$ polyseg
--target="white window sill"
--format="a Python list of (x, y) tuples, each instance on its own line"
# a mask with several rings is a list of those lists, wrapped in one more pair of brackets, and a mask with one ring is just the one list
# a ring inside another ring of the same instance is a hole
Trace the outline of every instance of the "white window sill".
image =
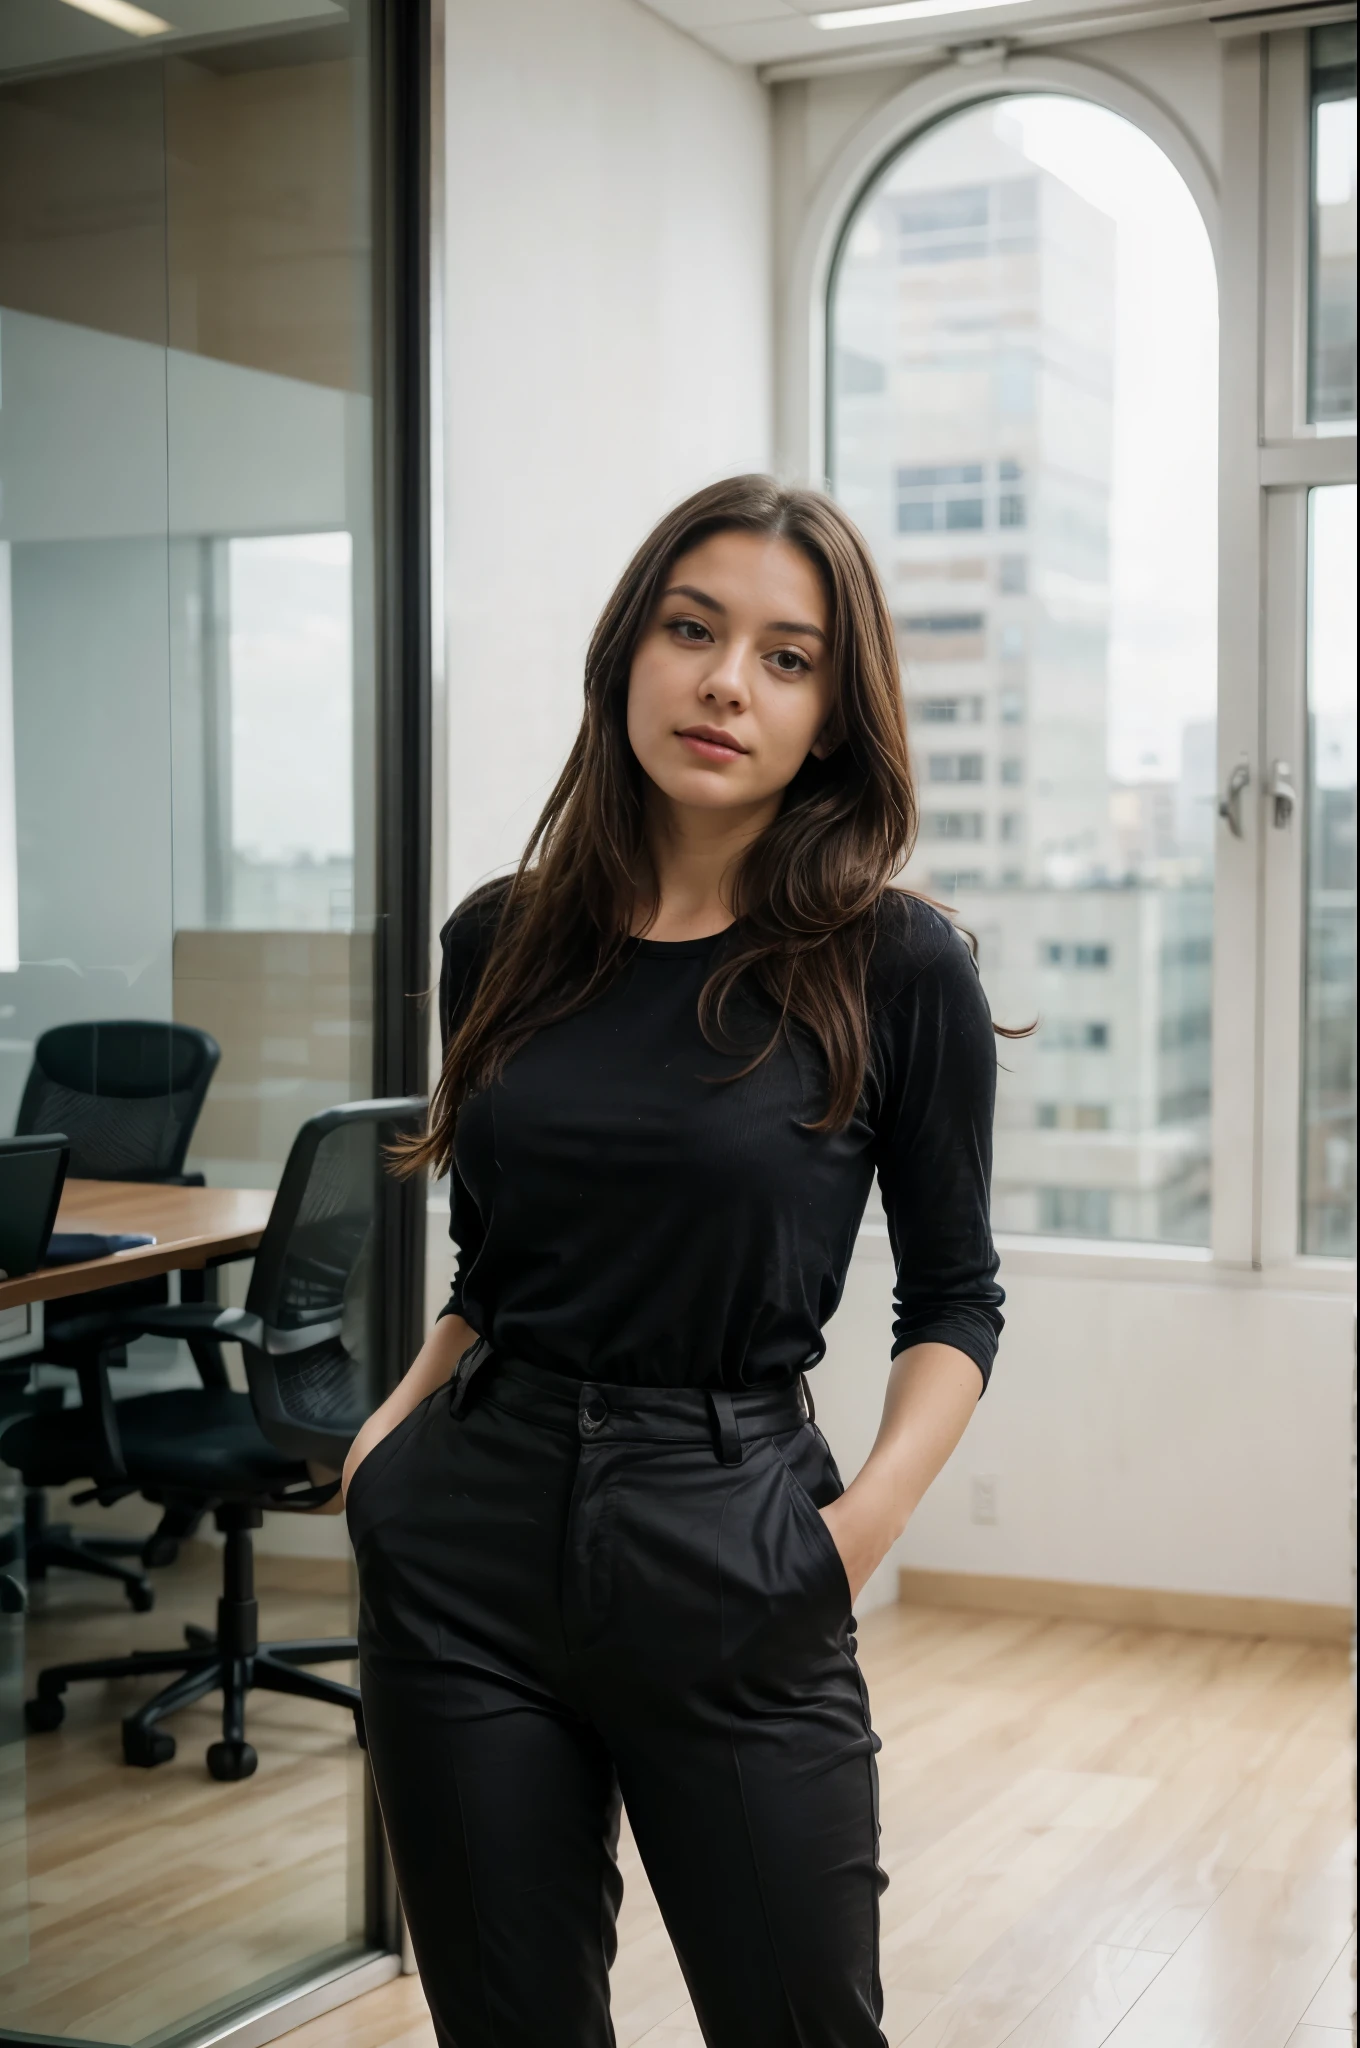
[[(1217, 1260), (1208, 1248), (1115, 1241), (998, 1234), (995, 1241), (1001, 1260), (1001, 1277), (1054, 1277), (1092, 1281), (1114, 1280), (1286, 1291), (1334, 1296), (1354, 1293), (1357, 1267), (1353, 1260), (1300, 1256), (1264, 1269), (1233, 1266)], [(862, 1227), (857, 1248), (873, 1260), (891, 1260), (885, 1224), (867, 1221)]]

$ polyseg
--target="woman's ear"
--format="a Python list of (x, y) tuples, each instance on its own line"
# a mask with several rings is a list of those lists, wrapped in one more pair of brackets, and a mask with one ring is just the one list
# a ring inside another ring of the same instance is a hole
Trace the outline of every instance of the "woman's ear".
[(824, 761), (837, 751), (845, 737), (842, 722), (837, 711), (833, 710), (814, 740), (809, 751), (813, 758)]

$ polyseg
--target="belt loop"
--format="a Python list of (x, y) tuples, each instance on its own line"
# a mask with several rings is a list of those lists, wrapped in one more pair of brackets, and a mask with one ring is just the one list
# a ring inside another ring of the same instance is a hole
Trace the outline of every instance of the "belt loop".
[(450, 1415), (455, 1418), (460, 1416), (465, 1405), (469, 1386), (475, 1375), (492, 1355), (492, 1348), (485, 1338), (480, 1337), (461, 1356), (453, 1377), (449, 1408)]
[(706, 1391), (715, 1441), (715, 1448), (721, 1463), (726, 1466), (736, 1466), (742, 1462), (743, 1449), (734, 1405), (730, 1393), (722, 1389), (710, 1389)]
[(816, 1416), (815, 1404), (807, 1375), (805, 1373), (800, 1376), (800, 1384), (808, 1422), (815, 1424)]

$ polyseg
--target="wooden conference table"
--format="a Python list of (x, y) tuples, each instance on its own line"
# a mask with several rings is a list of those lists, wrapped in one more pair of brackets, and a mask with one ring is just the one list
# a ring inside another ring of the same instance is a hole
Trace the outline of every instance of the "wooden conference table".
[(0, 1311), (34, 1302), (71, 1296), (179, 1270), (199, 1269), (220, 1258), (247, 1255), (259, 1246), (274, 1200), (272, 1190), (187, 1187), (143, 1183), (68, 1179), (63, 1192), (56, 1228), (66, 1232), (151, 1234), (157, 1242), (81, 1263), (43, 1268), (21, 1278), (0, 1282)]

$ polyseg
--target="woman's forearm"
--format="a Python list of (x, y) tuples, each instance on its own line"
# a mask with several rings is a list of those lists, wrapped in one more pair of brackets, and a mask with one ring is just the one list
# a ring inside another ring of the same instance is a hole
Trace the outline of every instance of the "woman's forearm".
[(982, 1382), (975, 1362), (953, 1346), (926, 1342), (899, 1353), (892, 1363), (880, 1427), (869, 1458), (842, 1498), (821, 1511), (840, 1552), (854, 1598), (905, 1527), (913, 1511), (958, 1444), (981, 1396)]
[(461, 1356), (476, 1340), (476, 1333), (460, 1315), (449, 1315), (437, 1321), (407, 1373), (379, 1407), (369, 1416), (356, 1436), (347, 1455), (342, 1476), (342, 1492), (347, 1492), (351, 1477), (366, 1455), (431, 1393), (450, 1380)]

